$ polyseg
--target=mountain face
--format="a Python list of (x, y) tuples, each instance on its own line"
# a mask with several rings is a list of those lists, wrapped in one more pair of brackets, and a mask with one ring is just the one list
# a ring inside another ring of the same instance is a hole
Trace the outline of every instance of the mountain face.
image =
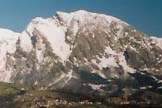
[(57, 12), (55, 16), (45, 19), (40, 17), (33, 19), (26, 29), (21, 33), (16, 33), (9, 30), (0, 29), (0, 81), (5, 82), (20, 84), (37, 87), (43, 89), (60, 90), (72, 93), (77, 93), (85, 95), (102, 96), (111, 96), (132, 95), (141, 91), (148, 91), (158, 93), (162, 92), (162, 39), (154, 37), (151, 37), (137, 30), (132, 26), (121, 20), (111, 16), (84, 11), (80, 10), (72, 13)]

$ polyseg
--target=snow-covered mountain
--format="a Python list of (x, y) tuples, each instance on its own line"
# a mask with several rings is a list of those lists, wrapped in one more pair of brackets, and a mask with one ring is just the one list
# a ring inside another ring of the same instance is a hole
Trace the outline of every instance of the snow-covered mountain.
[(138, 90), (146, 89), (158, 91), (162, 89), (162, 39), (155, 37), (150, 37), (134, 28), (125, 22), (111, 16), (89, 12), (82, 10), (71, 13), (59, 12), (53, 17), (44, 19), (40, 17), (33, 19), (26, 29), (21, 33), (16, 33), (9, 30), (0, 29), (0, 81), (7, 82), (17, 83), (41, 87), (53, 89), (60, 89), (73, 92), (85, 93), (93, 93), (97, 95), (107, 94), (111, 95), (120, 93), (127, 87), (131, 93)]

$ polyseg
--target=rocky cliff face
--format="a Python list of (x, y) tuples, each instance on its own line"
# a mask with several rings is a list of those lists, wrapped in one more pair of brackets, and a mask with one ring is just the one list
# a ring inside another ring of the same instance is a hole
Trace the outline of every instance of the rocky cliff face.
[(47, 19), (39, 18), (35, 18), (22, 33), (15, 33), (11, 31), (2, 29), (0, 31), (0, 80), (4, 82), (8, 82), (27, 85), (45, 89), (62, 90), (67, 92), (78, 93), (87, 95), (106, 96), (110, 96), (131, 95), (140, 91), (152, 91), (157, 93), (162, 91), (162, 44), (161, 46), (162, 39), (149, 36), (137, 30), (125, 22), (111, 16), (83, 11), (82, 10), (70, 13), (57, 12), (56, 16)]

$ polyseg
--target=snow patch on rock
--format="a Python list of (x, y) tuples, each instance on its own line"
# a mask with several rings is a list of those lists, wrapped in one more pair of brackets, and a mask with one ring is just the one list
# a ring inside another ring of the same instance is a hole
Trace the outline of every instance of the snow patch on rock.
[(52, 49), (53, 49), (53, 53), (54, 53), (59, 57), (60, 57), (62, 61), (66, 61), (68, 58), (71, 52), (70, 47), (65, 41), (65, 28), (61, 26), (58, 26), (54, 20), (50, 19), (35, 18), (37, 19), (33, 20), (33, 23), (29, 24), (28, 29), (27, 27), (27, 31), (32, 37), (33, 35), (33, 31), (37, 30), (41, 36), (42, 36), (48, 40), (51, 45)]
[(22, 51), (30, 52), (32, 50), (33, 46), (32, 47), (31, 37), (25, 32), (24, 31), (21, 35), (20, 37), (19, 35), (20, 43), (20, 47), (24, 50)]
[(11, 70), (7, 68), (6, 64), (7, 60), (7, 54), (10, 53), (14, 53), (16, 50), (16, 44), (18, 37), (20, 34), (18, 33), (16, 33), (12, 31), (5, 29), (0, 29), (0, 81), (9, 82), (10, 82), (11, 75), (12, 71)]
[(154, 40), (156, 45), (158, 45), (162, 50), (162, 38), (154, 37), (152, 37), (150, 38)]

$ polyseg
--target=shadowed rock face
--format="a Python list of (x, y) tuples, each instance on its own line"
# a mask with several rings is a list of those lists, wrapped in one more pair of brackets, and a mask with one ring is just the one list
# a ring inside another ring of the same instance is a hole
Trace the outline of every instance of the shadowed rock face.
[(56, 16), (47, 19), (39, 18), (34, 19), (23, 33), (14, 33), (10, 31), (4, 32), (3, 33), (2, 37), (8, 37), (0, 39), (0, 80), (6, 82), (10, 82), (18, 84), (22, 84), (39, 88), (55, 90), (61, 90), (74, 93), (93, 96), (99, 96), (106, 98), (106, 96), (122, 96), (126, 94), (131, 95), (139, 91), (144, 90), (160, 93), (161, 89), (162, 71), (162, 50), (159, 43), (162, 39), (152, 38), (137, 30), (128, 24), (114, 17), (101, 14), (92, 13), (85, 11), (77, 11), (70, 13), (58, 12)]

